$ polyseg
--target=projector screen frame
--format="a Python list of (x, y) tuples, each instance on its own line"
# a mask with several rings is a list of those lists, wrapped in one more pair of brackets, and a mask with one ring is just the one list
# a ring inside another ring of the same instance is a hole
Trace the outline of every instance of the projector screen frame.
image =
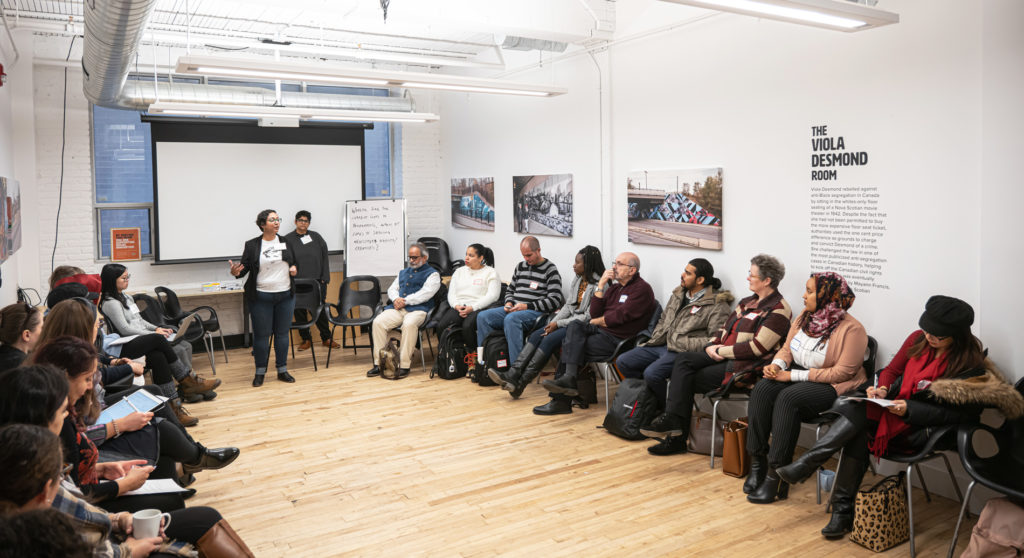
[[(297, 128), (260, 127), (256, 120), (192, 118), (185, 118), (149, 115), (142, 114), (142, 121), (151, 124), (151, 139), (153, 194), (153, 249), (153, 265), (169, 265), (193, 263), (217, 262), (232, 258), (240, 258), (240, 253), (216, 257), (160, 259), (160, 238), (159, 183), (157, 169), (157, 142), (167, 142), (253, 144), (327, 145), (358, 146), (360, 150), (360, 165), (361, 199), (366, 199), (365, 130), (374, 128), (372, 123), (336, 123), (304, 122)], [(329, 255), (342, 255), (344, 250), (330, 250)]]

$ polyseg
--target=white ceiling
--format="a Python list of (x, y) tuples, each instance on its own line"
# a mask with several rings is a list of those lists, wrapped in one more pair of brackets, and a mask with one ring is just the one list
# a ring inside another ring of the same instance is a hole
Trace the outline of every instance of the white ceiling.
[[(386, 20), (379, 0), (158, 0), (149, 22), (144, 43), (218, 54), (236, 52), (254, 55), (297, 57), (438, 68), (464, 66), (502, 68), (504, 59), (498, 47), (506, 34), (585, 46), (611, 39), (615, 20), (615, 0), (391, 0)], [(11, 25), (48, 33), (81, 33), (83, 0), (0, 0)], [(267, 40), (291, 44), (267, 44)]]

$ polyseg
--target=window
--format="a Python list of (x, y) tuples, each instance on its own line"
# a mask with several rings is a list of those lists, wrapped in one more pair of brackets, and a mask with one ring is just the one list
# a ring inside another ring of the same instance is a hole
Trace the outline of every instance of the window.
[(152, 158), (149, 125), (141, 122), (139, 112), (93, 107), (94, 216), (97, 234), (97, 255), (99, 259), (108, 259), (110, 255), (110, 228), (137, 227), (141, 229), (143, 256), (151, 256), (150, 237), (153, 189), (152, 184)]
[[(149, 124), (141, 122), (139, 111), (108, 109), (94, 106), (92, 116), (93, 132), (94, 213), (97, 258), (102, 260), (110, 257), (110, 228), (137, 227), (141, 229), (143, 257), (152, 257), (151, 230), (153, 211), (152, 149)], [(400, 144), (400, 127), (378, 121), (373, 129), (366, 131), (364, 149), (365, 195), (366, 199), (398, 197), (402, 196), (400, 165), (400, 153), (393, 153), (393, 145)], [(308, 85), (305, 91), (312, 93), (379, 96), (388, 96), (390, 92), (384, 89)], [(272, 83), (209, 80), (208, 84), (274, 88)], [(301, 92), (301, 84), (282, 83), (282, 92)], [(129, 75), (129, 79), (153, 81), (153, 76)], [(197, 83), (196, 79), (175, 77), (175, 81)], [(166, 76), (159, 76), (158, 81), (167, 82)]]

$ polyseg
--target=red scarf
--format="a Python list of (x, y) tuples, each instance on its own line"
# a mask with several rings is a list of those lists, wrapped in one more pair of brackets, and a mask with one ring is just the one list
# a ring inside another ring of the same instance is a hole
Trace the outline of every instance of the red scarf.
[[(902, 381), (899, 392), (893, 399), (909, 400), (912, 394), (928, 388), (927, 386), (919, 388), (919, 383), (926, 380), (928, 384), (943, 375), (946, 368), (948, 351), (936, 358), (932, 349), (928, 347), (922, 354), (908, 360), (902, 376)], [(878, 420), (879, 424), (875, 435), (870, 447), (871, 452), (879, 458), (884, 456), (888, 451), (889, 441), (910, 428), (910, 424), (905, 421), (903, 417), (894, 414), (877, 405), (870, 405), (868, 409), (868, 418)]]

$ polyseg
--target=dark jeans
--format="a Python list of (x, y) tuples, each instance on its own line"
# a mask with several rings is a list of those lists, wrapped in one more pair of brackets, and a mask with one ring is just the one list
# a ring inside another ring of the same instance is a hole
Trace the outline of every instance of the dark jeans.
[[(567, 326), (565, 335), (562, 345), (561, 357), (556, 375), (556, 379), (560, 378), (566, 371), (568, 366), (575, 368), (586, 363), (605, 360), (611, 356), (621, 339), (611, 334), (604, 328), (582, 321), (574, 321)], [(551, 398), (555, 399), (572, 400), (569, 396), (555, 393), (551, 393)]]
[(617, 368), (625, 377), (642, 378), (650, 390), (654, 393), (659, 406), (663, 406), (666, 399), (667, 382), (671, 377), (677, 353), (669, 351), (666, 345), (651, 347), (637, 347), (620, 355), (616, 361)]
[[(837, 397), (835, 389), (829, 384), (813, 382), (781, 382), (764, 378), (754, 385), (748, 407), (749, 423), (747, 450), (752, 456), (768, 456), (768, 463), (773, 467), (790, 464), (799, 436), (801, 422), (815, 417), (832, 406)], [(769, 447), (769, 435), (772, 441)]]
[(477, 346), (477, 317), (479, 310), (473, 312), (469, 314), (464, 318), (459, 315), (458, 311), (453, 308), (448, 308), (438, 321), (438, 325), (435, 331), (439, 339), (442, 332), (446, 329), (452, 326), (460, 328), (461, 337), (466, 346), (474, 350)]
[(545, 335), (543, 329), (539, 329), (533, 332), (528, 339), (529, 343), (536, 347), (539, 353), (549, 356), (562, 347), (567, 331), (567, 327), (565, 328), (559, 328), (549, 334)]
[[(326, 306), (317, 317), (315, 324), (318, 329), (322, 342), (326, 342), (331, 338), (330, 329), (330, 325), (327, 318), (327, 311)], [(308, 320), (309, 311), (297, 309), (294, 312), (294, 318), (296, 322), (304, 322)], [(312, 341), (311, 333), (309, 328), (298, 330), (300, 338), (305, 341)], [(324, 302), (326, 298), (326, 284), (321, 282), (321, 302)]]
[(265, 373), (268, 365), (270, 336), (274, 335), (275, 359), (275, 364), (278, 369), (286, 368), (287, 364), (289, 341), (289, 332), (293, 316), (294, 302), (294, 295), (289, 291), (273, 293), (257, 291), (255, 298), (250, 304), (250, 312), (254, 331), (253, 350), (256, 370), (258, 374)]
[(155, 334), (141, 335), (124, 344), (121, 349), (120, 356), (126, 358), (133, 359), (142, 356), (146, 356), (146, 366), (152, 370), (154, 383), (158, 385), (174, 382), (175, 380), (169, 365), (179, 359), (164, 335)]
[(666, 402), (666, 413), (679, 417), (684, 429), (689, 427), (696, 393), (705, 393), (712, 390), (721, 385), (724, 378), (729, 361), (715, 361), (703, 351), (679, 353), (674, 364)]
[[(164, 420), (155, 420), (149, 425), (143, 428), (156, 428), (159, 433), (159, 455), (180, 463), (195, 463), (201, 457), (199, 447), (194, 440), (180, 423), (169, 405), (165, 404), (159, 407), (154, 413), (154, 417), (158, 417)], [(120, 437), (105, 440), (101, 445), (104, 449), (128, 455), (138, 455), (145, 457), (144, 453), (135, 451), (133, 444), (137, 431), (123, 433)], [(129, 389), (112, 396), (105, 397), (106, 406), (113, 404), (130, 394), (141, 389), (148, 391), (155, 395), (163, 395), (155, 385), (148, 385)], [(148, 443), (141, 439), (140, 443)]]

